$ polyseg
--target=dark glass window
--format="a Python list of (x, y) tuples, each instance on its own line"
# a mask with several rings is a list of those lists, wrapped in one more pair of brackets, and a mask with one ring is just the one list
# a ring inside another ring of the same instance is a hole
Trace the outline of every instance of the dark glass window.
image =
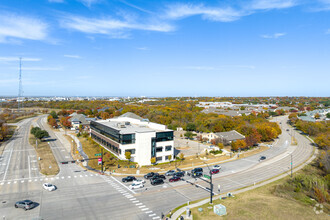
[(170, 132), (157, 132), (156, 135), (156, 142), (169, 141), (173, 140), (173, 131), (168, 131)]
[(156, 157), (156, 160), (157, 162), (162, 161), (162, 157)]
[(162, 152), (163, 151), (163, 147), (157, 147), (156, 150), (156, 152)]
[(135, 155), (135, 149), (127, 149), (129, 150), (125, 150), (125, 152), (130, 152), (132, 156), (134, 153)]
[(166, 151), (171, 151), (172, 147), (173, 146), (167, 146), (165, 147)]

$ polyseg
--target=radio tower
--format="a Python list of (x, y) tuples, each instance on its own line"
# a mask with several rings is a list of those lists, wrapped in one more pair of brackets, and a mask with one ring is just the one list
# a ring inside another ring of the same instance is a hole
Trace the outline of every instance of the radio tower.
[(19, 112), (21, 107), (22, 109), (22, 104), (24, 104), (19, 102), (21, 102), (22, 92), (23, 94), (22, 85), (22, 79), (21, 75), (22, 71), (21, 66), (22, 68), (22, 57), (20, 57), (19, 60), (19, 84), (18, 99), (18, 110)]

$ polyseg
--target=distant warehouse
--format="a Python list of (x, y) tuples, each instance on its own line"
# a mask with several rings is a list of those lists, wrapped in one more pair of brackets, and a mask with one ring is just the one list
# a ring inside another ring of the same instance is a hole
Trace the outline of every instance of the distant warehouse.
[(125, 159), (125, 152), (131, 152), (131, 161), (137, 162), (140, 165), (151, 165), (151, 158), (155, 157), (157, 163), (165, 162), (169, 161), (169, 155), (173, 158), (174, 151), (173, 130), (168, 129), (165, 125), (149, 122), (148, 119), (144, 119), (132, 113), (128, 112), (118, 117), (110, 119), (98, 121), (91, 121), (90, 125), (91, 133), (91, 137), (105, 148), (121, 159)]

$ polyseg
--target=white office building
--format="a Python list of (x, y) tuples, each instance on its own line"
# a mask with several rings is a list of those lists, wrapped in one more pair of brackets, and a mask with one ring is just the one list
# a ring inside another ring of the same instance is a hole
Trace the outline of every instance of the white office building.
[(174, 155), (174, 151), (173, 130), (168, 129), (165, 125), (150, 122), (146, 119), (144, 119), (132, 113), (126, 113), (118, 117), (106, 120), (92, 121), (90, 125), (91, 133), (91, 137), (106, 149), (111, 152), (119, 158), (125, 160), (125, 152), (127, 151), (131, 152), (131, 161), (137, 162), (140, 165), (151, 165), (151, 158), (155, 157), (157, 163), (168, 162), (169, 160), (168, 156), (171, 155), (172, 160)]

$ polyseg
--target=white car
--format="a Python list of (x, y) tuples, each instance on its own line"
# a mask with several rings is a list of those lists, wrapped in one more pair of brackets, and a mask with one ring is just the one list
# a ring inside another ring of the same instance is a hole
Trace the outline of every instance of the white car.
[(56, 186), (50, 183), (44, 183), (43, 186), (44, 189), (49, 191), (53, 191), (56, 190)]
[(145, 186), (141, 183), (137, 184), (134, 183), (128, 187), (131, 189), (135, 189), (142, 188)]
[(221, 168), (221, 166), (219, 165), (215, 165), (215, 167), (214, 165), (212, 169), (216, 169), (220, 170)]
[(133, 181), (133, 184), (141, 184), (145, 183), (145, 180), (141, 179), (137, 179)]

